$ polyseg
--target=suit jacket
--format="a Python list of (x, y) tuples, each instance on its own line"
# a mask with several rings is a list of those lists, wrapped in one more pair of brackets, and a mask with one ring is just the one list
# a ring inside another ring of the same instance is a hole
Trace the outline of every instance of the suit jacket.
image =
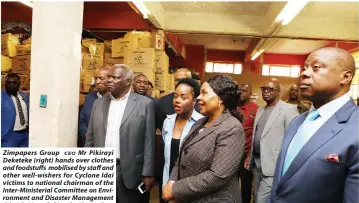
[[(129, 96), (121, 122), (120, 133), (120, 149), (121, 171), (125, 186), (129, 189), (133, 189), (140, 184), (142, 176), (154, 176), (155, 170), (155, 130), (154, 107), (153, 102), (149, 99), (143, 96), (133, 92), (131, 92)], [(85, 147), (104, 147), (107, 127), (108, 112), (109, 110), (111, 100), (110, 96), (105, 96), (96, 100), (93, 106), (91, 117), (87, 133), (86, 143)]]
[[(9, 96), (5, 90), (1, 92), (1, 139), (3, 140), (7, 140), (11, 139), (11, 135), (13, 131), (15, 123), (16, 115), (16, 110), (15, 105), (10, 95)], [(29, 96), (24, 93), (19, 91), (20, 96), (21, 95), (25, 102), (27, 106), (27, 110), (28, 114), (27, 115), (29, 119)], [(28, 131), (27, 134), (28, 136)]]
[[(162, 129), (163, 127), (163, 123), (167, 116), (168, 115), (173, 115), (175, 112), (173, 104), (174, 94), (175, 93), (171, 93), (165, 96), (160, 99), (159, 100), (158, 105), (159, 103), (159, 109), (161, 110), (158, 115), (159, 117), (159, 129)], [(196, 102), (195, 106), (195, 110), (200, 113), (198, 104)]]
[(237, 175), (240, 162), (244, 153), (245, 141), (245, 137), (243, 128), (239, 120), (232, 116), (229, 112), (225, 112), (210, 126), (198, 134), (195, 132), (208, 120), (208, 116), (197, 121), (192, 127), (188, 135), (182, 142), (179, 158), (171, 173), (170, 180), (176, 181), (173, 186), (173, 194), (175, 199), (179, 202), (187, 202), (237, 203), (241, 203), (241, 194)]
[[(298, 114), (296, 106), (287, 103), (281, 100), (279, 101), (271, 113), (264, 127), (263, 132), (261, 136), (260, 147), (260, 157), (262, 172), (265, 176), (270, 176), (271, 178), (274, 174), (277, 159), (283, 140), (286, 131), (288, 127), (291, 122)], [(251, 170), (254, 166), (254, 153), (253, 155), (256, 127), (257, 123), (265, 108), (264, 106), (258, 109), (256, 115), (253, 128), (252, 147), (251, 151), (250, 166)]]
[(91, 112), (94, 102), (98, 99), (97, 92), (92, 92), (86, 96), (83, 106), (80, 112), (79, 125), (79, 134), (80, 136), (84, 136), (86, 134), (88, 126), (90, 120)]
[[(358, 202), (359, 174), (359, 165), (358, 161), (359, 151), (358, 145), (359, 143), (358, 134), (359, 112), (358, 108), (351, 99), (331, 117), (317, 131), (301, 149), (283, 176), (281, 176), (286, 152), (291, 141), (300, 126), (304, 121), (308, 113), (303, 114), (294, 119), (288, 130), (278, 159), (270, 198), (267, 202), (274, 203), (354, 203)], [(339, 162), (329, 162), (324, 158), (330, 154), (337, 154), (339, 157)]]

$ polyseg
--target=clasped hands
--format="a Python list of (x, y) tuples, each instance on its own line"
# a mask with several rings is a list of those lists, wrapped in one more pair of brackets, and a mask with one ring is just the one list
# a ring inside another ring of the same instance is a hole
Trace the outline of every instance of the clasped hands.
[(173, 187), (174, 181), (169, 181), (164, 187), (162, 193), (162, 197), (164, 200), (169, 202), (170, 203), (176, 203), (176, 200), (175, 202), (172, 189)]

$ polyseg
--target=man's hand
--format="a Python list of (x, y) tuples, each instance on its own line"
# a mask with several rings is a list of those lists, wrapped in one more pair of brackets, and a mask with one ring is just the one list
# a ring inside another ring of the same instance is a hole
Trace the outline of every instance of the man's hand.
[(142, 177), (142, 180), (146, 187), (146, 190), (149, 192), (153, 186), (153, 185), (155, 178), (153, 177)]
[(174, 182), (175, 181), (169, 181), (165, 186), (163, 189), (162, 198), (167, 201), (171, 200), (175, 197), (173, 197), (172, 189)]

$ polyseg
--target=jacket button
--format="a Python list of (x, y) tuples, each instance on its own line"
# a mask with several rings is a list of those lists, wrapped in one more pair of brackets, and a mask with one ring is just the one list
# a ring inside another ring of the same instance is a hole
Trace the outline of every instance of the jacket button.
[(187, 168), (185, 167), (187, 166), (181, 165), (181, 169), (183, 169), (183, 170)]
[(280, 199), (277, 195), (276, 198), (276, 200), (279, 200)]

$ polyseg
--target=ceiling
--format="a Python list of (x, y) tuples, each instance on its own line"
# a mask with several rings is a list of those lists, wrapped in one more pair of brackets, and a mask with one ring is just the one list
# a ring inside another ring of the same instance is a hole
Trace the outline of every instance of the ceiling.
[[(276, 18), (287, 2), (275, 2), (263, 1), (261, 2), (146, 2), (145, 4), (164, 29), (171, 33), (177, 34), (184, 44), (202, 45), (207, 49), (238, 50), (246, 50), (251, 40), (255, 38), (262, 38), (263, 40), (269, 37), (273, 37), (277, 39), (273, 45), (265, 47), (264, 53), (307, 54), (334, 41), (358, 41), (359, 37), (359, 2), (309, 2), (305, 6), (288, 25), (283, 26), (275, 21)], [(256, 44), (253, 50), (260, 49), (260, 44)]]

